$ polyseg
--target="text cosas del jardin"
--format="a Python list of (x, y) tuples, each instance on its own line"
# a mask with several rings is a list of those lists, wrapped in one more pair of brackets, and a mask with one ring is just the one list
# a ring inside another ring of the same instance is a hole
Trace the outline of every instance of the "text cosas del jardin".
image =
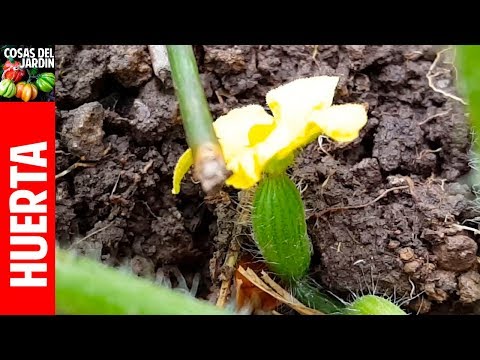
[(3, 55), (7, 58), (19, 59), (22, 68), (54, 68), (54, 61), (53, 48), (6, 48)]

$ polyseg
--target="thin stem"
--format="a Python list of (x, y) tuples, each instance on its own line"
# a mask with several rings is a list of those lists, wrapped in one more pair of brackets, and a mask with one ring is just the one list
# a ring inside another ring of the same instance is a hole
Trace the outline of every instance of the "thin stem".
[(187, 142), (193, 153), (195, 169), (195, 175), (201, 183), (204, 191), (209, 192), (222, 186), (229, 174), (226, 170), (222, 150), (217, 138), (212, 124), (213, 120), (199, 75), (196, 59), (191, 45), (167, 45), (167, 49), (173, 81), (180, 107), (181, 114)]
[(56, 249), (56, 311), (60, 314), (67, 314), (82, 315), (86, 314), (113, 315), (182, 315), (186, 314), (197, 315), (226, 315), (230, 313), (207, 302), (167, 288), (156, 285), (152, 282), (104, 265), (94, 260), (74, 255), (64, 250)]

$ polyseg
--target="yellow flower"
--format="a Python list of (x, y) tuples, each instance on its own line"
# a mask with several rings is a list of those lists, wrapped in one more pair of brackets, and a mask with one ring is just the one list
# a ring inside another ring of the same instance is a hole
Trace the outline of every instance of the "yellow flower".
[[(284, 164), (290, 164), (296, 151), (323, 134), (337, 141), (348, 142), (358, 137), (360, 131), (367, 122), (367, 115), (365, 107), (359, 104), (332, 105), (334, 95), (339, 77), (318, 76), (296, 80), (269, 91), (266, 96), (266, 101), (273, 115), (269, 115), (260, 105), (251, 105), (235, 109), (217, 119), (213, 125), (223, 151), (227, 169), (233, 174), (226, 180), (226, 184), (239, 189), (246, 189), (252, 187), (261, 179), (262, 173), (285, 169)], [(179, 193), (181, 181), (193, 163), (192, 150), (188, 149), (180, 158), (174, 171), (173, 194)]]

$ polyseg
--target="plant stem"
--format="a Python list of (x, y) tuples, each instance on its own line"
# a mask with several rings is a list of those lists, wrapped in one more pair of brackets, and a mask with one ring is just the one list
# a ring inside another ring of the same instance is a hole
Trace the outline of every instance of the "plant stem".
[(167, 45), (167, 49), (173, 82), (180, 107), (181, 114), (187, 142), (193, 153), (195, 172), (195, 177), (201, 182), (203, 190), (208, 193), (221, 187), (229, 174), (226, 170), (222, 150), (217, 138), (212, 124), (213, 120), (199, 75), (196, 59), (191, 45)]
[(297, 281), (291, 283), (291, 289), (295, 297), (301, 302), (309, 307), (320, 311), (325, 314), (341, 314), (345, 306), (339, 301), (321, 292), (317, 285), (312, 284), (308, 277), (304, 277), (304, 278)]
[(232, 314), (202, 300), (196, 299), (187, 295), (155, 284), (149, 281), (107, 266), (89, 258), (77, 256), (64, 250), (56, 249), (56, 310), (58, 314), (89, 315), (221, 315)]

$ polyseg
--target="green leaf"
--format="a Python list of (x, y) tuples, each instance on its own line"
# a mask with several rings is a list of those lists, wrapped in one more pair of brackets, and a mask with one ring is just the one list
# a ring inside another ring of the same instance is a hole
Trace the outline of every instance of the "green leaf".
[(466, 99), (470, 125), (473, 133), (472, 161), (475, 165), (472, 173), (471, 180), (472, 186), (476, 187), (480, 186), (480, 172), (476, 169), (480, 163), (480, 45), (461, 45), (456, 48), (457, 52), (456, 61), (458, 72), (458, 89)]
[(459, 89), (467, 99), (469, 115), (471, 125), (475, 133), (475, 145), (477, 153), (479, 152), (480, 148), (480, 69), (480, 45), (463, 45), (461, 46), (457, 46), (457, 65), (460, 77), (459, 78)]
[(60, 314), (91, 315), (179, 315), (187, 314), (192, 315), (227, 315), (232, 313), (207, 302), (159, 285), (145, 279), (139, 278), (130, 273), (126, 273), (88, 258), (77, 256), (64, 250), (56, 249), (56, 312)]

